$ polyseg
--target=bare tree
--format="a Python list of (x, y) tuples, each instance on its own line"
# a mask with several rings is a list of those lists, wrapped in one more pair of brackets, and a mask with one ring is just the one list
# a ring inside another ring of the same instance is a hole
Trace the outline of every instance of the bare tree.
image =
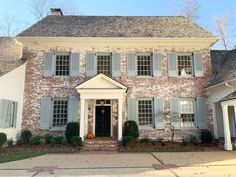
[(0, 29), (1, 35), (6, 36), (13, 36), (17, 34), (21, 29), (21, 24), (16, 18), (16, 17), (6, 13), (6, 14), (1, 15), (0, 18)]
[(229, 16), (227, 15), (222, 15), (224, 16), (219, 16), (215, 17), (214, 22), (214, 26), (217, 33), (220, 39), (222, 45), (225, 50), (228, 50), (229, 48), (230, 39), (229, 38)]
[(175, 4), (173, 7), (173, 11), (175, 15), (185, 16), (187, 18), (192, 21), (196, 21), (199, 17), (199, 14), (200, 6), (197, 2), (196, 0), (184, 0), (183, 4)]
[(41, 19), (47, 15), (49, 14), (50, 10), (54, 5), (55, 1), (53, 0), (31, 0), (28, 4), (30, 8), (32, 13), (37, 21)]
[(61, 8), (64, 15), (65, 14), (76, 15), (80, 12), (79, 11), (74, 0), (65, 0), (61, 1), (57, 0), (32, 0), (28, 3), (32, 13), (37, 21), (48, 15), (50, 12), (50, 8)]

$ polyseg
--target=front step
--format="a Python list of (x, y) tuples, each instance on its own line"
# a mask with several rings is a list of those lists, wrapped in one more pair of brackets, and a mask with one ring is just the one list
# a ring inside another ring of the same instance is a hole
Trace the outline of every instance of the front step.
[(82, 151), (84, 152), (85, 151), (107, 151), (112, 152), (116, 151), (115, 152), (119, 151), (119, 146), (117, 141), (111, 138), (96, 138), (92, 139), (85, 139), (83, 143)]

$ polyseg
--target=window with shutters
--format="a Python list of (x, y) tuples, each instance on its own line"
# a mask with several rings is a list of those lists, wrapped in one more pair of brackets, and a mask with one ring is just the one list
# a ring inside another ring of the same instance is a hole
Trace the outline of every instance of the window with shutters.
[(151, 54), (138, 54), (137, 57), (137, 75), (140, 76), (150, 76), (152, 75), (151, 58)]
[(5, 128), (15, 127), (14, 126), (14, 124), (16, 120), (15, 120), (17, 116), (16, 117), (17, 113), (17, 102), (16, 102), (9, 100), (1, 99), (0, 102), (0, 127)]
[(152, 118), (153, 120), (153, 101), (151, 100), (144, 99), (142, 100), (138, 100), (138, 117), (139, 125), (142, 126), (148, 126), (153, 127)]
[(66, 125), (68, 121), (68, 100), (60, 99), (62, 100), (57, 99), (59, 100), (55, 99), (57, 100), (53, 100), (53, 114), (52, 127), (62, 127), (66, 126)]
[(68, 76), (70, 73), (70, 55), (68, 54), (56, 54), (55, 57), (56, 57), (55, 60), (55, 75), (58, 76)]
[(102, 73), (109, 76), (111, 75), (111, 54), (97, 54), (97, 74)]
[(192, 59), (192, 55), (190, 54), (178, 54), (177, 57), (178, 72), (178, 76), (186, 77), (194, 75), (193, 74), (193, 70), (192, 63), (193, 63)]
[(194, 127), (194, 121), (195, 117), (194, 112), (194, 100), (192, 99), (181, 99), (179, 103), (180, 104), (180, 108), (181, 122), (181, 126), (184, 127)]

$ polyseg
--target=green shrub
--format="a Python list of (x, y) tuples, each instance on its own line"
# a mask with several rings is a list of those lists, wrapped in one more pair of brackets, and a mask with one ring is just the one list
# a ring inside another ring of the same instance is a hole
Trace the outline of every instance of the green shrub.
[(129, 143), (133, 141), (133, 137), (131, 136), (123, 136), (122, 140), (122, 144), (123, 146), (127, 146)]
[(54, 136), (50, 141), (49, 144), (50, 145), (52, 146), (56, 145), (56, 140)]
[(55, 144), (61, 145), (65, 145), (66, 144), (66, 140), (64, 136), (56, 136), (55, 138), (54, 136)]
[(186, 146), (187, 144), (191, 144), (195, 146), (199, 144), (199, 138), (195, 135), (189, 134), (191, 135), (185, 136), (187, 137), (182, 138), (182, 145)]
[(153, 140), (149, 138), (143, 138), (139, 140), (140, 143), (145, 144), (152, 144), (153, 142)]
[(34, 136), (29, 139), (29, 144), (32, 145), (39, 145), (40, 143), (40, 137), (38, 136)]
[(65, 135), (67, 142), (70, 142), (68, 143), (72, 142), (70, 141), (72, 137), (77, 136), (79, 136), (80, 126), (78, 122), (69, 122), (66, 127)]
[(139, 136), (139, 131), (137, 123), (135, 121), (129, 120), (130, 121), (126, 121), (124, 125), (123, 133), (123, 137), (126, 136), (131, 136), (134, 140), (138, 138)]
[(23, 144), (28, 144), (30, 141), (30, 137), (31, 139), (32, 135), (31, 131), (27, 130), (23, 130), (21, 133), (21, 139)]
[(200, 135), (202, 143), (212, 143), (213, 139), (212, 133), (208, 130), (205, 130), (201, 131), (201, 137)]
[(13, 145), (13, 141), (12, 137), (9, 141), (8, 139), (7, 142), (8, 147), (12, 147)]
[(73, 146), (82, 146), (82, 138), (78, 136), (74, 136), (72, 137), (71, 137), (70, 141)]
[(54, 136), (50, 134), (46, 134), (44, 137), (45, 141), (46, 144), (50, 144), (51, 140), (55, 137)]
[(4, 133), (0, 132), (0, 147), (1, 147), (6, 143), (7, 139), (7, 135)]
[(19, 146), (23, 144), (22, 140), (20, 139), (19, 138), (16, 142), (17, 143), (15, 144)]

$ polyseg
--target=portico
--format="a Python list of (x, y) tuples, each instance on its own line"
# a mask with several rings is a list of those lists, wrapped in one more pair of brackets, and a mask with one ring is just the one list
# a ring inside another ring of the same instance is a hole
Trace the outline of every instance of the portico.
[[(125, 94), (127, 90), (127, 86), (126, 86), (111, 78), (103, 74), (99, 74), (94, 77), (82, 83), (75, 88), (80, 95), (80, 135), (83, 140), (88, 132), (89, 125), (88, 122), (89, 118), (88, 111), (88, 103), (92, 101), (93, 105), (94, 112), (93, 110), (92, 133), (96, 136), (94, 137), (98, 136), (98, 129), (100, 129), (100, 135), (102, 135), (108, 131), (109, 127), (110, 127), (110, 135), (107, 136), (113, 137), (113, 127), (112, 123), (113, 119), (112, 109), (110, 109), (111, 112), (109, 114), (109, 106), (105, 104), (109, 103), (114, 99), (117, 103), (117, 111), (118, 115), (117, 122), (117, 137), (120, 141), (122, 137), (122, 130), (123, 118), (122, 114), (123, 110), (123, 104), (125, 100)], [(103, 124), (101, 125), (96, 127), (96, 124)], [(97, 108), (97, 106), (101, 106), (101, 109)], [(111, 126), (108, 126), (105, 124), (111, 124)], [(106, 100), (111, 100), (109, 101), (106, 102)]]

